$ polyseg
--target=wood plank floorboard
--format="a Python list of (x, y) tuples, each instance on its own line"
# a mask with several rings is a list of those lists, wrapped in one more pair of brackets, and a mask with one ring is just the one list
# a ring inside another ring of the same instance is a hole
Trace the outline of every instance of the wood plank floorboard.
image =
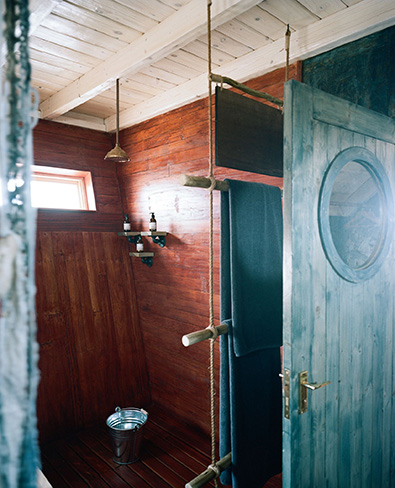
[[(109, 434), (104, 424), (47, 444), (41, 447), (44, 474), (54, 488), (184, 488), (185, 484), (207, 468), (210, 463), (210, 440), (184, 425), (180, 426), (174, 418), (169, 419), (153, 407), (149, 413), (149, 419), (144, 429), (144, 436), (139, 461), (129, 465), (119, 465), (113, 461)], [(281, 474), (268, 482), (264, 488), (281, 488)], [(207, 487), (214, 487), (211, 482)]]

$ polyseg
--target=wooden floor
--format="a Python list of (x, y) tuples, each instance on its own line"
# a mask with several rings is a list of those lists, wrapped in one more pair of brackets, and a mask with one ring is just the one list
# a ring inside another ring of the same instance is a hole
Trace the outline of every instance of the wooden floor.
[[(122, 466), (113, 462), (109, 435), (104, 424), (60, 440), (42, 446), (43, 471), (54, 488), (98, 488), (102, 487), (121, 488), (184, 488), (185, 484), (207, 468), (210, 463), (208, 453), (210, 452), (209, 441), (186, 427), (180, 428), (173, 420), (161, 418), (161, 413), (150, 410), (149, 420), (144, 428), (144, 437), (140, 460), (127, 466)], [(264, 488), (280, 488), (282, 485), (280, 476), (267, 482)]]

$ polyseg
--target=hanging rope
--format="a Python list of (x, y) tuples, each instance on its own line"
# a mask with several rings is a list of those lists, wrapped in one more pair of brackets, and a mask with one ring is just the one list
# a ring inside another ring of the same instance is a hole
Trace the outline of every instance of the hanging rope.
[[(209, 128), (209, 172), (208, 176), (211, 181), (209, 189), (209, 204), (210, 214), (209, 237), (209, 324), (208, 328), (211, 330), (213, 335), (209, 342), (210, 344), (210, 361), (209, 365), (210, 387), (210, 409), (211, 431), (211, 457), (212, 467), (216, 468), (216, 425), (215, 402), (215, 340), (218, 335), (218, 331), (214, 327), (213, 271), (214, 266), (213, 251), (213, 192), (216, 183), (213, 174), (213, 138), (212, 115), (212, 108), (211, 59), (211, 10), (212, 0), (207, 0), (207, 33), (208, 55), (208, 106)], [(215, 488), (219, 486), (216, 478), (214, 481)]]

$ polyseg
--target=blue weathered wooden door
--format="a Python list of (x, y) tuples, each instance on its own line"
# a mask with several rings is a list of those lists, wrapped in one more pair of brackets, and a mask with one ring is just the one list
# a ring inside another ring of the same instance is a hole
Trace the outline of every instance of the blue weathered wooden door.
[(287, 488), (340, 487), (395, 487), (395, 356), (394, 343), (395, 265), (393, 240), (395, 163), (395, 121), (389, 118), (294, 81), (286, 83), (284, 123), (284, 371), (289, 377), (289, 400), (284, 397), (283, 442), (283, 486)]

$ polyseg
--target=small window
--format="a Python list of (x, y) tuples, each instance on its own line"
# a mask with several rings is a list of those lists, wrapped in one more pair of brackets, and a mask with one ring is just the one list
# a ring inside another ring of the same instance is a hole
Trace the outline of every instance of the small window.
[(44, 208), (79, 210), (96, 210), (91, 173), (87, 171), (72, 170), (32, 165), (31, 190), (31, 202), (33, 207)]

